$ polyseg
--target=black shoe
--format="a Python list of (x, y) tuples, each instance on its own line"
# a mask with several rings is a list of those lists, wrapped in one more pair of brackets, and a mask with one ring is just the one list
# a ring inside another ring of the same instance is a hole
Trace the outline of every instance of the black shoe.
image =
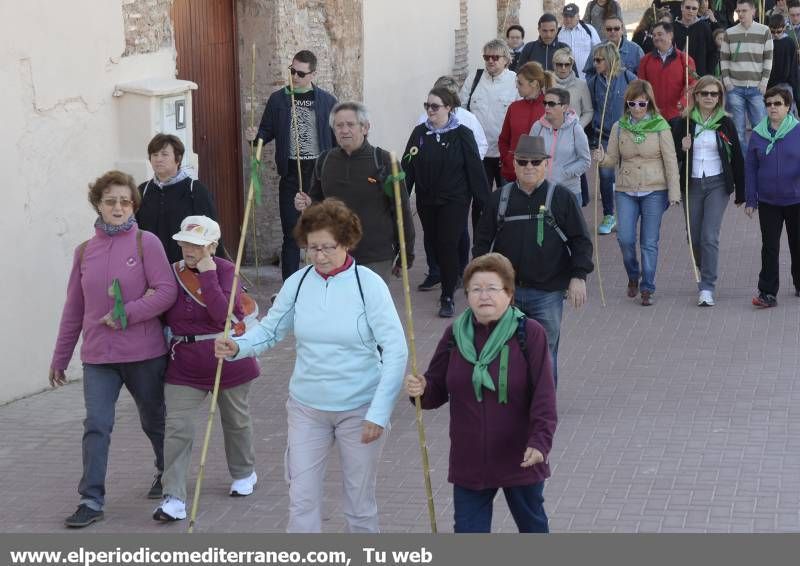
[(775, 296), (767, 293), (759, 292), (759, 294), (752, 299), (752, 303), (755, 307), (760, 308), (769, 308), (777, 306), (777, 301)]
[(795, 292), (795, 296), (798, 297), (800, 297), (800, 288), (796, 288)]
[(442, 297), (440, 300), (440, 308), (438, 314), (439, 317), (445, 318), (449, 318), (453, 317), (455, 313), (454, 302), (452, 298), (448, 297)]
[(77, 528), (85, 527), (95, 522), (103, 520), (104, 516), (103, 511), (96, 511), (92, 509), (85, 504), (81, 504), (72, 515), (65, 519), (64, 523), (66, 527)]
[(163, 488), (161, 480), (163, 475), (159, 472), (155, 477), (153, 482), (147, 494), (147, 499), (161, 499), (163, 494)]
[(434, 289), (440, 286), (441, 282), (440, 278), (432, 276), (428, 274), (423, 282), (417, 287), (418, 291), (429, 291)]

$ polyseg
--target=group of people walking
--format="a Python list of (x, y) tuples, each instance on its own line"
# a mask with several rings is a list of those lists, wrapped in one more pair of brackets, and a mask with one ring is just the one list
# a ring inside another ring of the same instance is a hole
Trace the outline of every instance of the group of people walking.
[[(66, 383), (65, 371), (81, 334), (85, 412), (80, 506), (64, 523), (81, 528), (103, 518), (107, 463), (116, 402), (123, 384), (135, 399), (142, 427), (154, 450), (155, 477), (146, 497), (161, 499), (152, 516), (162, 522), (186, 518), (187, 482), (197, 410), (213, 387), (217, 360), (222, 360), (219, 403), (232, 496), (250, 496), (258, 483), (248, 390), (261, 371), (255, 357), (293, 333), (297, 354), (286, 403), (288, 425), (285, 478), (289, 484), (289, 532), (320, 532), (324, 477), (329, 450), (336, 444), (343, 467), (344, 515), (350, 532), (378, 532), (377, 469), (390, 427), (390, 416), (401, 389), (428, 410), (450, 403), (450, 467), (456, 532), (488, 532), (494, 495), (501, 487), (520, 532), (548, 532), (543, 493), (556, 423), (557, 362), (564, 300), (579, 309), (587, 300), (586, 277), (594, 270), (592, 241), (581, 208), (591, 200), (586, 179), (593, 160), (597, 163), (604, 218), (595, 228), (601, 235), (616, 230), (628, 282), (624, 293), (647, 306), (654, 304), (660, 228), (664, 210), (683, 201), (700, 280), (698, 306), (714, 306), (721, 224), (731, 193), (749, 217), (758, 212), (762, 235), (762, 268), (753, 305), (769, 308), (777, 303), (779, 242), (784, 222), (788, 230), (796, 296), (800, 291), (800, 142), (790, 89), (765, 86), (769, 38), (758, 49), (745, 43), (762, 32), (747, 20), (750, 0), (738, 1), (739, 24), (726, 32), (722, 77), (693, 75), (694, 60), (673, 45), (673, 29), (667, 21), (654, 24), (652, 53), (630, 50), (614, 0), (590, 3), (590, 20), (602, 19), (606, 42), (591, 44), (596, 35), (571, 3), (564, 8), (565, 37), (580, 46), (578, 27), (588, 34), (591, 50), (552, 45), (564, 30), (551, 30), (552, 18), (540, 20), (540, 45), (510, 48), (503, 40), (490, 40), (483, 49), (484, 66), (460, 85), (451, 77), (439, 77), (424, 99), (425, 114), (410, 134), (400, 162), (405, 175), (392, 175), (389, 153), (368, 143), (369, 117), (363, 103), (339, 101), (313, 83), (317, 62), (311, 51), (297, 52), (290, 67), (294, 84), (271, 95), (259, 128), (246, 132), (250, 140), (275, 141), (283, 235), (281, 263), (284, 282), (267, 314), (258, 322), (256, 305), (243, 289), (233, 289), (234, 265), (225, 258), (211, 193), (182, 166), (184, 147), (177, 137), (159, 134), (146, 147), (155, 176), (137, 187), (129, 174), (110, 170), (89, 186), (89, 202), (97, 214), (94, 236), (76, 248), (50, 374), (53, 387)], [(405, 375), (408, 354), (402, 326), (386, 282), (400, 270), (399, 241), (413, 253), (415, 234), (409, 195), (414, 193), (423, 233), (428, 273), (419, 290), (441, 289), (439, 316), (451, 318), (424, 375)], [(732, 95), (749, 104), (756, 100), (750, 89), (760, 91), (767, 116), (754, 122), (750, 140), (724, 109)], [(399, 232), (391, 183), (399, 183), (404, 232)], [(455, 295), (463, 287), (468, 307), (456, 317)], [(510, 35), (525, 37), (521, 26), (511, 26)], [(233, 291), (235, 307), (229, 322), (227, 308)], [(762, 72), (750, 69), (761, 56)], [(308, 265), (298, 265), (303, 247)], [(232, 336), (222, 337), (230, 321)]]

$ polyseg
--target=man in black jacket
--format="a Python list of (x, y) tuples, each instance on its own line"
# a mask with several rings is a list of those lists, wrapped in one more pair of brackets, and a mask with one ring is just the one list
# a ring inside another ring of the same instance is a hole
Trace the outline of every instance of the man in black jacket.
[[(388, 284), (390, 272), (399, 274), (400, 262), (396, 258), (399, 248), (393, 185), (384, 181), (391, 175), (390, 155), (387, 151), (373, 146), (366, 140), (370, 125), (366, 108), (363, 104), (356, 102), (341, 102), (334, 107), (330, 120), (338, 146), (320, 155), (315, 165), (311, 185), (306, 193), (297, 193), (294, 202), (298, 211), (302, 211), (313, 202), (317, 202), (329, 197), (338, 198), (357, 214), (362, 223), (363, 237), (355, 249), (350, 251), (357, 263), (376, 271)], [(400, 180), (405, 244), (410, 267), (413, 262), (415, 231), (407, 193), (404, 182)]]
[(586, 302), (586, 277), (593, 269), (591, 240), (577, 200), (570, 190), (560, 185), (553, 186), (546, 178), (549, 156), (545, 149), (544, 138), (522, 135), (514, 152), (514, 165), (517, 181), (492, 193), (479, 222), (473, 253), (475, 257), (493, 251), (500, 253), (510, 260), (516, 271), (515, 304), (529, 317), (538, 321), (546, 330), (549, 348), (553, 359), (553, 371), (557, 381), (557, 358), (564, 297), (577, 309)]
[(673, 23), (673, 42), (677, 49), (684, 51), (686, 38), (689, 37), (689, 54), (695, 62), (697, 75), (702, 76), (713, 73), (719, 57), (717, 45), (713, 38), (713, 33), (710, 23), (704, 19), (698, 19), (699, 0), (683, 0), (681, 4), (682, 17)]
[(533, 61), (538, 62), (546, 70), (553, 70), (552, 58), (555, 51), (561, 48), (568, 47), (568, 45), (557, 40), (558, 28), (558, 22), (555, 16), (549, 13), (545, 13), (540, 18), (538, 22), (538, 29), (539, 37), (537, 40), (527, 43), (523, 49), (518, 62), (518, 68), (521, 68), (525, 63)]
[(793, 99), (793, 108), (796, 108), (798, 97), (800, 93), (800, 81), (798, 77), (798, 56), (794, 39), (785, 34), (786, 22), (782, 14), (772, 14), (769, 18), (769, 25), (773, 40), (773, 63), (767, 87), (780, 86), (791, 92)]

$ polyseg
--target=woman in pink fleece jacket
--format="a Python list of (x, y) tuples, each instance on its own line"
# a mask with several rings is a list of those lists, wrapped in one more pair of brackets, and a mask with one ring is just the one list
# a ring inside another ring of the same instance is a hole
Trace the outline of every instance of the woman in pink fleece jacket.
[(51, 364), (49, 379), (53, 388), (66, 383), (65, 372), (82, 331), (81, 359), (84, 368), (83, 385), (86, 414), (82, 444), (83, 474), (78, 488), (81, 498), (77, 511), (64, 521), (67, 527), (84, 527), (103, 518), (106, 472), (111, 431), (113, 427), (116, 402), (123, 383), (136, 401), (142, 428), (153, 446), (157, 473), (147, 497), (160, 499), (165, 413), (163, 395), (163, 376), (166, 365), (166, 345), (159, 316), (174, 304), (177, 296), (177, 287), (160, 240), (151, 233), (138, 230), (134, 216), (140, 202), (140, 196), (132, 177), (119, 171), (109, 171), (90, 185), (89, 201), (99, 214), (95, 225), (96, 235), (76, 248), (57, 340)]

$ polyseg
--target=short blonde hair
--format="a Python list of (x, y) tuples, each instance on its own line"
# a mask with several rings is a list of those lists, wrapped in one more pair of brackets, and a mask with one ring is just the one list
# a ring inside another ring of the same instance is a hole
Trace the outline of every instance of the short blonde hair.
[(565, 47), (559, 49), (554, 52), (553, 57), (553, 61), (555, 64), (555, 61), (564, 58), (568, 59), (570, 64), (575, 65), (576, 61), (573, 54), (571, 49), (569, 47)]

